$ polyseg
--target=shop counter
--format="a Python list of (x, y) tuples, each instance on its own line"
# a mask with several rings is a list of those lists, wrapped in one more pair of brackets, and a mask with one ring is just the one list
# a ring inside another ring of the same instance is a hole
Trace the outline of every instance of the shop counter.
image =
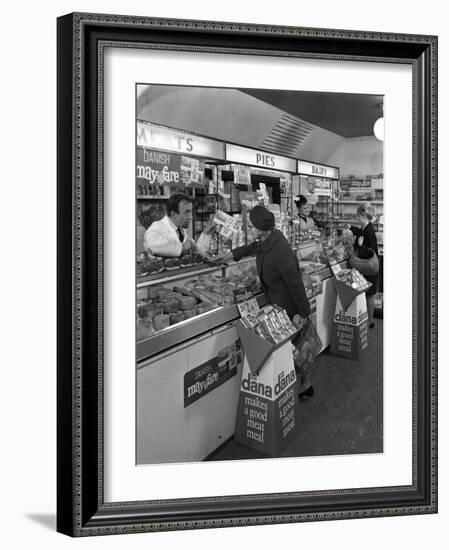
[(201, 461), (232, 436), (234, 432), (243, 361), (243, 354), (234, 321), (225, 326), (211, 331), (194, 341), (187, 342), (138, 364), (136, 389), (137, 417), (137, 464)]
[[(243, 353), (235, 324), (240, 315), (236, 305), (228, 305), (215, 308), (200, 315), (164, 329), (138, 342), (137, 347), (136, 397), (137, 409), (137, 464), (202, 461), (234, 434), (236, 416), (243, 362)], [(335, 294), (330, 268), (324, 266), (312, 274), (322, 279), (322, 292), (313, 298), (317, 329), (323, 345), (322, 350), (330, 345)], [(163, 274), (143, 282), (140, 290), (152, 284), (170, 283), (186, 277), (197, 277), (200, 270), (191, 270), (187, 273)], [(242, 270), (242, 265), (251, 266), (254, 257), (223, 268), (202, 268), (212, 275), (217, 270), (225, 269), (228, 276), (234, 270)], [(259, 306), (265, 305), (265, 296), (259, 293), (256, 297)], [(340, 262), (344, 268), (346, 262)]]
[[(193, 319), (187, 320), (162, 330), (158, 332), (146, 339), (140, 341), (137, 345), (137, 359), (138, 363), (143, 360), (157, 355), (181, 343), (190, 341), (216, 329), (228, 323), (235, 322), (240, 316), (237, 305), (229, 305), (231, 306), (218, 307), (210, 311), (197, 316)], [(267, 303), (263, 294), (258, 294), (255, 297), (260, 307)]]
[[(214, 277), (217, 285), (223, 284), (227, 281), (232, 281), (237, 291), (246, 291), (258, 301), (259, 306), (265, 305), (265, 299), (258, 286), (254, 257), (249, 257), (236, 262), (232, 262), (225, 266), (213, 266), (205, 264), (197, 267), (187, 268), (159, 273), (138, 279), (137, 286), (137, 300), (143, 300), (144, 308), (147, 299), (150, 307), (152, 301), (149, 297), (149, 290), (153, 288), (166, 288), (170, 290), (179, 286), (187, 285), (193, 281), (202, 281), (206, 286)], [(138, 339), (136, 352), (137, 362), (153, 357), (179, 344), (192, 340), (225, 324), (237, 320), (240, 316), (237, 306), (233, 303), (225, 304), (208, 304), (207, 311), (163, 328)], [(232, 302), (235, 300), (228, 295)]]

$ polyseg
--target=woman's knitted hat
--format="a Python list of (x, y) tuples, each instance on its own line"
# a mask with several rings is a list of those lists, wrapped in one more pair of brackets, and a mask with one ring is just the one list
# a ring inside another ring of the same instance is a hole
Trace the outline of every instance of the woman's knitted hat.
[(268, 231), (273, 229), (275, 225), (275, 219), (273, 213), (264, 207), (257, 204), (250, 212), (249, 217), (251, 222), (255, 228), (261, 231)]

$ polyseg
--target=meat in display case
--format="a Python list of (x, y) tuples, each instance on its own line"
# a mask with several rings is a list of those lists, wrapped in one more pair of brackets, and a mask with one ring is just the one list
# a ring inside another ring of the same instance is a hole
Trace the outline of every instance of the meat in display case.
[(264, 303), (255, 267), (255, 258), (248, 258), (236, 263), (232, 263), (226, 266), (216, 266), (204, 262), (185, 268), (178, 266), (172, 270), (162, 269), (163, 260), (159, 260), (161, 269), (137, 278), (137, 361), (145, 359), (224, 324), (240, 318), (236, 304), (238, 292), (245, 291), (246, 296), (257, 296), (259, 304)]

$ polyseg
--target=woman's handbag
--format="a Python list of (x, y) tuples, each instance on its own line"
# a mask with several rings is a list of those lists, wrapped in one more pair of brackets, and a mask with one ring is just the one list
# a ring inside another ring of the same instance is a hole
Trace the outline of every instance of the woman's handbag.
[(349, 261), (351, 267), (358, 270), (362, 275), (367, 276), (374, 276), (378, 274), (379, 270), (379, 261), (377, 255), (372, 249), (368, 249), (373, 252), (373, 256), (369, 259), (365, 259), (359, 258), (357, 254), (357, 250), (355, 250), (353, 255), (350, 256)]

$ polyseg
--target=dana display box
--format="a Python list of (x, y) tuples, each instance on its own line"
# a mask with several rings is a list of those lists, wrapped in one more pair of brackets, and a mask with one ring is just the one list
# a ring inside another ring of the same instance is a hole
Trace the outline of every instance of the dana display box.
[(290, 339), (275, 345), (268, 342), (254, 334), (238, 320), (237, 327), (245, 354), (241, 381), (234, 439), (238, 442), (272, 457), (279, 456), (280, 452), (295, 436), (298, 426), (298, 401), (296, 377), (292, 353), (292, 347)]
[(334, 279), (337, 294), (333, 322), (331, 344), (331, 354), (343, 357), (350, 359), (360, 360), (368, 349), (368, 317), (365, 293), (362, 291), (356, 290), (338, 280)]

